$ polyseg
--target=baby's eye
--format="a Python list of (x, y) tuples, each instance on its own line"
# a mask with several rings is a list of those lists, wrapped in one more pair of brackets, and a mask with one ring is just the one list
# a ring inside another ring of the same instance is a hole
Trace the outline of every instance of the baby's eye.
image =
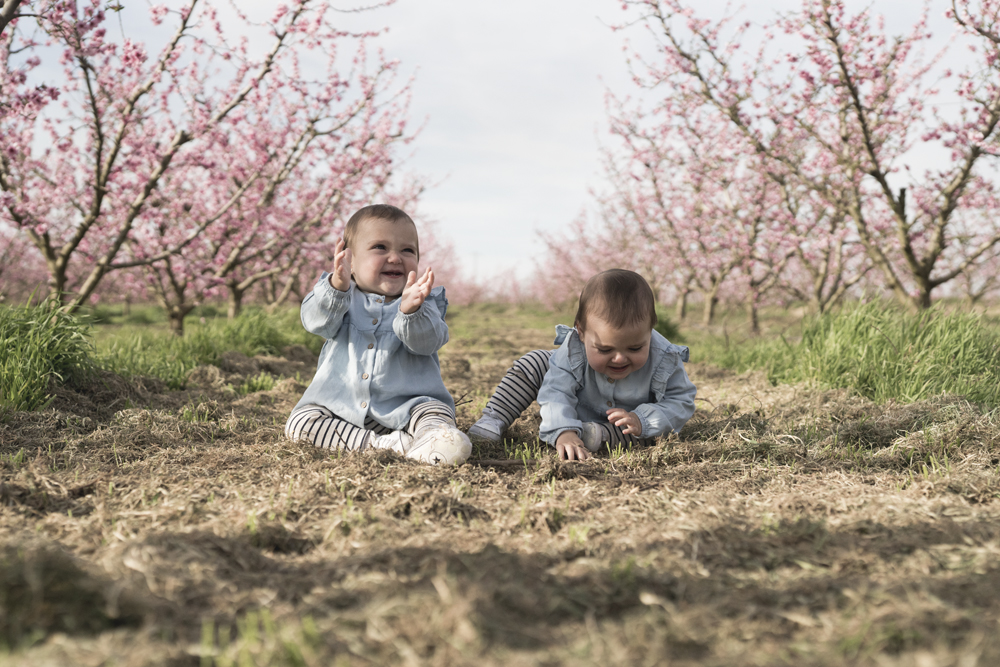
[(372, 246), (372, 249), (385, 250), (386, 246), (383, 244), (376, 244)]
[(415, 254), (415, 250), (411, 248), (404, 248), (403, 251), (404, 252), (412, 254)]
[(602, 354), (607, 354), (613, 351), (609, 348), (597, 348), (597, 351)]
[(635, 347), (631, 347), (630, 346), (629, 351), (633, 352), (637, 352), (642, 350), (644, 346), (639, 346)]

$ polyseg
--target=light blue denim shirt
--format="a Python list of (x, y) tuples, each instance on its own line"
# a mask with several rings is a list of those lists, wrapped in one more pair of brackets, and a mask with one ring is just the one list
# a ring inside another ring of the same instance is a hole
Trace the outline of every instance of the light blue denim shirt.
[(448, 302), (443, 287), (436, 287), (417, 311), (409, 315), (399, 312), (399, 300), (360, 291), (353, 282), (347, 292), (337, 290), (329, 283), (329, 274), (324, 272), (318, 283), (302, 302), (300, 313), (303, 326), (309, 331), (327, 339), (321, 351), (315, 376), (295, 408), (310, 404), (325, 406), (340, 418), (362, 427), (368, 415), (384, 426), (397, 430), (405, 429), (413, 406), (432, 399), (440, 400), (454, 411), (454, 400), (443, 384), (437, 352), (449, 339), (448, 328), (444, 320)]
[(537, 399), (541, 407), (540, 438), (554, 446), (559, 435), (567, 430), (581, 434), (582, 422), (607, 422), (606, 410), (618, 406), (638, 416), (642, 426), (641, 438), (653, 438), (669, 431), (678, 432), (693, 414), (696, 389), (686, 374), (683, 363), (689, 359), (689, 348), (672, 344), (656, 331), (652, 332), (649, 356), (644, 366), (623, 379), (614, 380), (595, 371), (587, 362), (585, 346), (574, 328), (558, 324), (555, 343), (561, 345), (550, 358), (550, 367), (543, 380)]

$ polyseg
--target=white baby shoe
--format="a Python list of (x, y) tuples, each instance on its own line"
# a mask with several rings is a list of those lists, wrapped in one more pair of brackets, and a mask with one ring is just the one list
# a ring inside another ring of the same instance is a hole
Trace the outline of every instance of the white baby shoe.
[(477, 422), (467, 430), (469, 436), (493, 442), (499, 442), (506, 425), (491, 409), (487, 408)]
[(412, 445), (405, 453), (407, 457), (435, 465), (452, 464), (458, 465), (466, 461), (471, 454), (471, 442), (466, 435), (453, 426), (441, 425), (428, 428), (418, 433), (413, 440)]
[(396, 452), (402, 455), (406, 455), (407, 450), (411, 449), (414, 437), (404, 431), (394, 431), (390, 433), (369, 439), (369, 447), (377, 449), (388, 449)]

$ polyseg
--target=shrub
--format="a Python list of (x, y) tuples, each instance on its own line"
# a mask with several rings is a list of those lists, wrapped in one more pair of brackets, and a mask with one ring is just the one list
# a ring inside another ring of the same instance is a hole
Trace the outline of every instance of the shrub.
[(734, 369), (764, 368), (773, 383), (808, 381), (830, 388), (849, 388), (875, 401), (897, 400), (911, 402), (942, 393), (960, 394), (973, 402), (991, 406), (1000, 405), (1000, 333), (985, 324), (979, 314), (947, 313), (935, 308), (918, 314), (903, 312), (880, 301), (852, 306), (805, 321), (800, 341), (791, 343), (784, 339), (756, 341), (728, 348), (715, 362)]
[(94, 374), (94, 349), (89, 337), (88, 324), (80, 319), (62, 312), (56, 302), (48, 301), (41, 304), (12, 308), (0, 307), (0, 413), (18, 410), (32, 411), (42, 408), (51, 401), (50, 386), (52, 382), (78, 384)]

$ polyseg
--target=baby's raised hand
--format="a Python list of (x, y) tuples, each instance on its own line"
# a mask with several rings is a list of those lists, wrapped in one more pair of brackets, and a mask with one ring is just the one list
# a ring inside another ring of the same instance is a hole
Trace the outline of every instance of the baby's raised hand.
[(606, 411), (610, 423), (623, 429), (623, 433), (630, 435), (640, 436), (642, 431), (642, 426), (639, 417), (633, 412), (628, 412), (621, 408), (613, 408)]
[(418, 279), (415, 271), (408, 274), (407, 281), (401, 296), (400, 307), (400, 311), (405, 314), (411, 314), (417, 311), (429, 295), (434, 283), (434, 276), (432, 268), (428, 267), (424, 274)]
[(346, 292), (350, 287), (350, 283), (352, 271), (352, 255), (351, 250), (347, 248), (344, 239), (339, 239), (335, 248), (334, 264), (332, 272), (329, 279), (332, 286), (339, 291)]

